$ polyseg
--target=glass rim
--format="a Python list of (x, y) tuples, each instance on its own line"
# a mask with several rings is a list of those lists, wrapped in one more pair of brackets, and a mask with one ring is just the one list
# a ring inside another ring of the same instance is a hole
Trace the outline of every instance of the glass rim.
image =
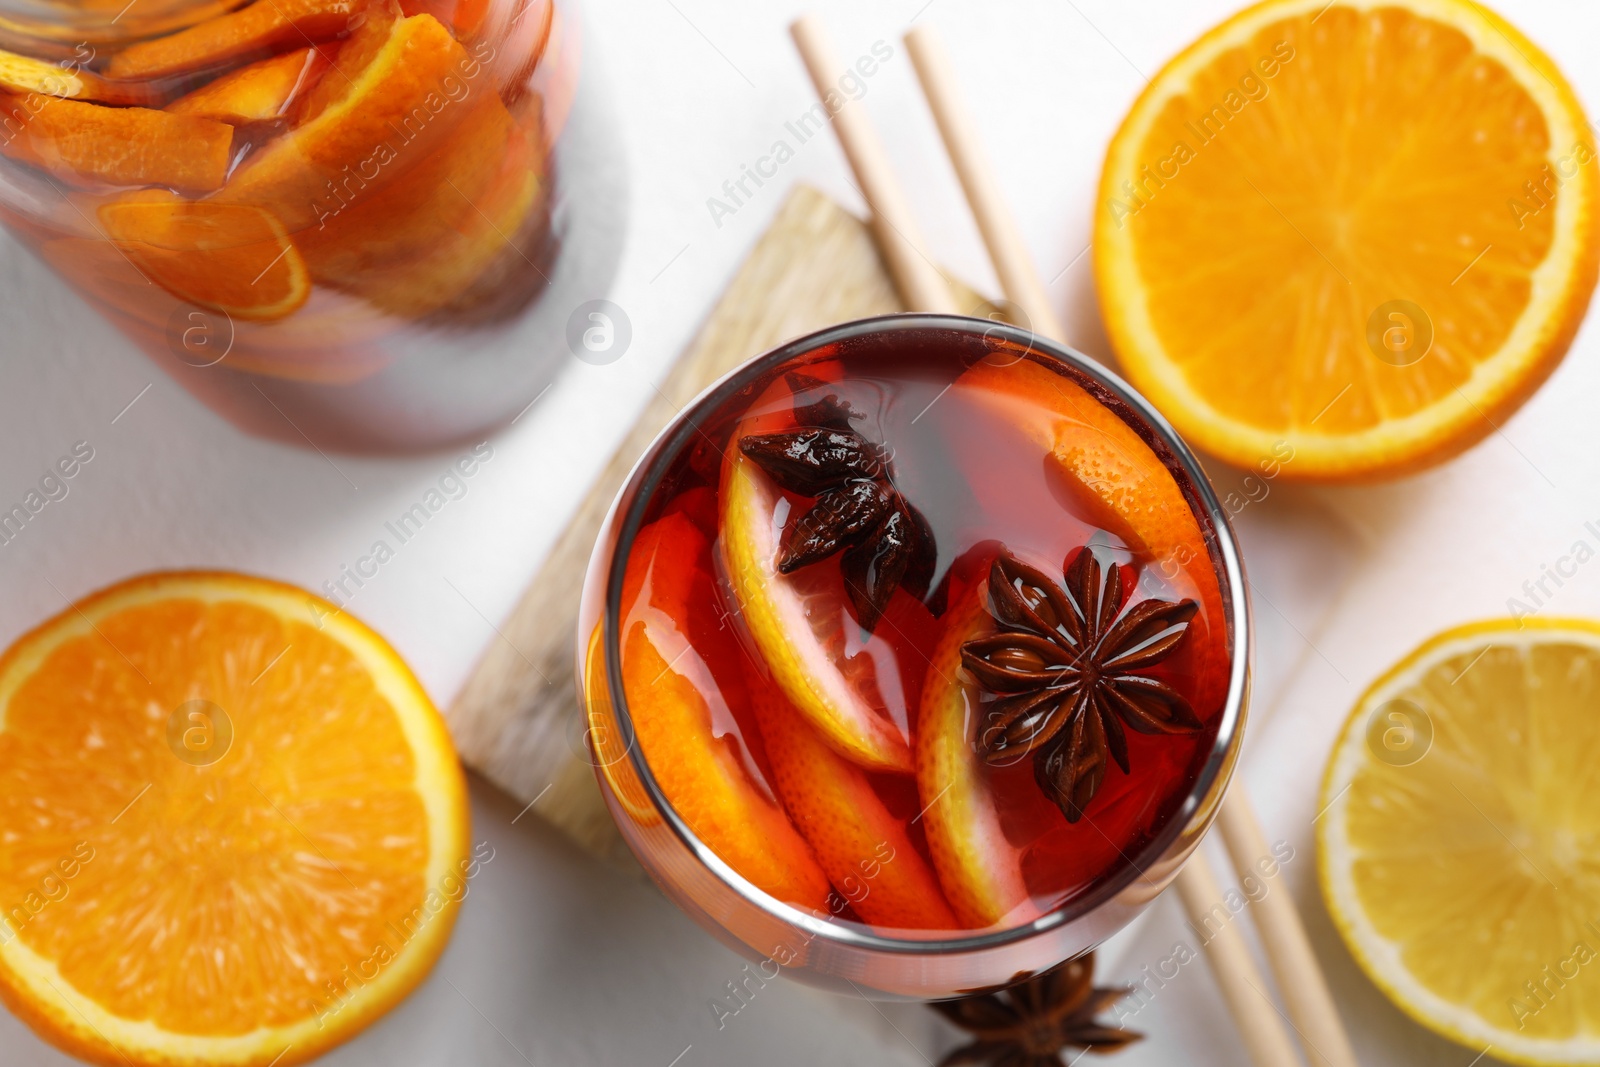
[[(1239, 549), (1227, 515), (1198, 460), (1167, 420), (1143, 397), (1117, 375), (1075, 350), (1009, 324), (959, 315), (910, 312), (858, 319), (794, 338), (733, 368), (687, 403), (655, 439), (623, 484), (612, 520), (616, 534), (606, 580), (603, 611), (606, 681), (624, 749), (654, 809), (692, 856), (745, 901), (783, 923), (841, 947), (912, 956), (965, 954), (1004, 947), (1067, 926), (1116, 898), (1160, 860), (1183, 833), (1230, 764), (1232, 751), (1242, 742), (1250, 647), (1249, 613)], [(1228, 691), (1212, 748), (1179, 806), (1155, 835), (1112, 876), (1027, 923), (959, 937), (893, 937), (877, 933), (861, 924), (820, 916), (773, 897), (744, 878), (693, 833), (664, 794), (651, 771), (634, 732), (622, 682), (619, 635), (623, 578), (630, 552), (648, 507), (673, 461), (699, 429), (698, 417), (708, 414), (768, 369), (823, 347), (873, 334), (942, 329), (974, 337), (1001, 339), (1021, 347), (1024, 355), (1044, 356), (1097, 383), (1152, 429), (1186, 477), (1180, 486), (1203, 528), (1209, 523), (1212, 563), (1220, 568), (1232, 643)]]

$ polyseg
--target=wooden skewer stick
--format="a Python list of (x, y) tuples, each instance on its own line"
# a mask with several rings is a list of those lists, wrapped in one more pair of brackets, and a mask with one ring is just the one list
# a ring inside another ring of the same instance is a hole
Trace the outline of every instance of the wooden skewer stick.
[[(978, 140), (976, 128), (959, 97), (949, 59), (940, 37), (930, 24), (907, 33), (905, 43), (1008, 298), (1024, 310), (1037, 334), (1061, 340), (1061, 328)], [(1271, 906), (1253, 910), (1295, 1024), (1307, 1046), (1313, 1067), (1356, 1067), (1350, 1045), (1297, 915), (1285, 891), (1264, 896)], [(1237, 928), (1228, 924), (1207, 941), (1213, 968), (1255, 1063), (1269, 1067), (1295, 1062), (1293, 1045), (1265, 991), (1265, 986)], [(1268, 851), (1258, 823), (1240, 787), (1222, 803), (1222, 830), (1236, 868), (1247, 872)], [(1205, 856), (1196, 852), (1176, 878), (1179, 895), (1196, 930), (1204, 929), (1204, 919), (1223, 898)]]
[[(1300, 918), (1284, 886), (1279, 885), (1251, 903), (1250, 908), (1291, 1019), (1300, 1034), (1311, 1067), (1358, 1067), (1355, 1055)], [(1247, 796), (1237, 784), (1220, 809), (1218, 826), (1236, 872), (1248, 876), (1261, 863), (1277, 864)]]
[(925, 254), (923, 242), (902, 189), (893, 176), (885, 151), (860, 102), (851, 99), (837, 89), (837, 81), (846, 69), (840, 62), (825, 31), (816, 17), (807, 15), (791, 24), (790, 32), (825, 110), (831, 112), (833, 128), (869, 207), (874, 232), (891, 274), (908, 308), (943, 313), (959, 313), (947, 282)]
[(1044, 337), (1061, 340), (1065, 334), (1034, 266), (984, 149), (979, 142), (977, 128), (956, 89), (953, 68), (941, 36), (928, 23), (907, 33), (904, 41), (923, 90), (998, 275), (1005, 296), (1019, 308), (1028, 322), (1020, 324)]
[(1196, 933), (1207, 932), (1204, 947), (1221, 991), (1252, 1060), (1259, 1067), (1292, 1067), (1300, 1062), (1298, 1054), (1267, 991), (1236, 923), (1230, 919), (1211, 931), (1202, 920), (1223, 900), (1222, 891), (1203, 851), (1197, 850), (1190, 856), (1174, 884)]

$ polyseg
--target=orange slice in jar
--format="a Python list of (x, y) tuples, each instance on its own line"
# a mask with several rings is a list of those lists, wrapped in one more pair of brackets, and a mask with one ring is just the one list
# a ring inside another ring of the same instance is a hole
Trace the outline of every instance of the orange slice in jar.
[(887, 929), (955, 930), (959, 925), (932, 869), (914, 847), (904, 820), (891, 812), (860, 768), (836, 753), (794, 707), (753, 671), (747, 686), (765, 744), (774, 782), (784, 805), (836, 889), (868, 924)]
[[(716, 603), (706, 536), (681, 514), (670, 514), (643, 529), (633, 544), (624, 582), (621, 650), (623, 685), (638, 745), (664, 795), (695, 835), (734, 870), (764, 892), (809, 911), (827, 907), (830, 883), (808, 846), (775, 799), (755, 781), (733, 738), (717, 726), (744, 697), (740, 682), (739, 651), (729, 632), (692, 626), (692, 616)], [(732, 667), (715, 678), (707, 658)], [(637, 793), (622, 793), (625, 804), (642, 802)], [(720, 654), (709, 647), (719, 639), (726, 643)], [(721, 694), (737, 685), (729, 701)]]
[(112, 56), (104, 71), (108, 78), (149, 78), (203, 69), (288, 46), (297, 46), (326, 40), (347, 31), (365, 6), (366, 0), (258, 0), (250, 5), (179, 32), (129, 46)]
[[(916, 774), (919, 792), (926, 807), (923, 817), (930, 853), (948, 901), (965, 925), (977, 928), (1030, 921), (1039, 914), (1024, 880), (1022, 852), (1007, 840), (983, 762), (976, 750), (979, 688), (962, 669), (961, 645), (994, 630), (986, 604), (984, 581), (976, 580), (954, 599), (945, 617), (945, 632), (930, 661), (917, 722)], [(987, 559), (973, 573), (987, 575)]]
[(470, 852), (467, 788), (442, 719), (409, 669), (381, 638), (350, 616), (294, 587), (236, 574), (187, 572), (142, 576), (85, 599), (22, 638), (0, 660), (0, 873), (0, 903), (7, 932), (0, 944), (0, 1000), (48, 1041), (89, 1062), (137, 1067), (280, 1067), (310, 1059), (371, 1026), (424, 978), (446, 945), (470, 879), (493, 853)]
[(528, 221), (544, 201), (545, 186), (540, 175), (536, 143), (519, 129), (512, 128), (505, 158), (482, 195), (469, 198), (463, 191), (444, 186), (434, 200), (441, 217), (419, 229), (436, 234), (436, 240), (412, 249), (413, 254), (389, 265), (373, 267), (337, 282), (344, 291), (363, 297), (375, 307), (405, 318), (415, 318), (439, 310), (469, 309), (514, 292), (526, 292), (530, 281), (535, 285), (544, 283), (521, 277), (526, 272), (538, 273), (538, 268), (523, 247), (528, 242)]
[(161, 94), (151, 87), (143, 84), (118, 84), (79, 67), (69, 67), (0, 49), (0, 89), (14, 93), (36, 93), (68, 99), (95, 101), (118, 105), (151, 105), (159, 102)]
[(187, 201), (167, 193), (152, 191), (133, 195), (102, 205), (97, 213), (111, 240), (147, 277), (181, 299), (240, 319), (266, 321), (286, 318), (306, 302), (312, 286), (303, 260), (279, 221), (257, 206), (202, 201)]
[(38, 167), (78, 185), (96, 181), (117, 185), (162, 185), (188, 193), (205, 193), (221, 188), (229, 168), (233, 127), (207, 119), (136, 107), (117, 108), (34, 93), (10, 97), (0, 96), (0, 119), (16, 134), (0, 143), (0, 153)]
[(277, 120), (286, 117), (297, 97), (315, 84), (329, 66), (329, 59), (320, 49), (308, 47), (242, 67), (201, 87), (166, 106), (167, 113), (202, 117), (236, 126)]
[(262, 206), (281, 218), (292, 233), (334, 219), (346, 205), (398, 176), (405, 168), (443, 141), (467, 113), (467, 100), (488, 90), (481, 67), (436, 19), (427, 14), (392, 20), (374, 9), (365, 24), (344, 45), (331, 70), (306, 97), (299, 125), (262, 147), (239, 167), (218, 199)]
[[(469, 38), (481, 28), (490, 6), (489, 0), (400, 0), (400, 6), (403, 13), (408, 16), (424, 13), (430, 14), (451, 27), (459, 38)], [(536, 6), (542, 0), (528, 0), (531, 6)]]
[(1207, 648), (1199, 662), (1205, 665), (1194, 698), (1195, 709), (1203, 718), (1225, 698), (1229, 672), (1224, 612), (1220, 589), (1205, 538), (1186, 498), (1170, 470), (1133, 428), (1075, 382), (1027, 358), (1007, 361), (995, 354), (969, 368), (954, 386), (1001, 407), (1009, 422), (1041, 444), (1060, 479), (1058, 484), (1080, 514), (1123, 541), (1141, 566), (1151, 567), (1182, 597), (1196, 597), (1204, 610), (1191, 622), (1192, 641)]
[(498, 96), (490, 94), (467, 103), (444, 138), (426, 156), (411, 161), (387, 183), (358, 193), (332, 214), (300, 235), (300, 241), (315, 277), (333, 284), (359, 282), (367, 272), (433, 252), (477, 215), (512, 147), (513, 120)]

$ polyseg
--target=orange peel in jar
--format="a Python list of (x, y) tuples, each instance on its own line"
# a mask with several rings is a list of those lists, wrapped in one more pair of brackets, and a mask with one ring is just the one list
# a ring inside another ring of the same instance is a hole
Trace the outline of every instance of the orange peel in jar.
[(0, 90), (16, 93), (37, 93), (66, 99), (89, 100), (118, 105), (150, 105), (158, 102), (161, 94), (151, 86), (138, 83), (118, 84), (75, 66), (66, 66), (0, 49)]
[(332, 69), (305, 99), (299, 125), (266, 145), (240, 166), (217, 199), (256, 205), (278, 215), (292, 233), (319, 225), (371, 190), (397, 178), (413, 160), (434, 149), (461, 120), (465, 100), (486, 88), (473, 83), (485, 71), (438, 21), (428, 14), (396, 19), (376, 10), (341, 49)]
[(250, 5), (179, 32), (132, 45), (115, 54), (104, 69), (108, 78), (151, 78), (219, 66), (241, 58), (281, 48), (326, 40), (347, 31), (364, 8), (367, 0), (258, 0)]
[(286, 116), (297, 99), (328, 69), (329, 59), (320, 49), (308, 47), (242, 67), (211, 82), (169, 104), (165, 109), (168, 113), (201, 117), (235, 126), (276, 120)]
[(207, 193), (222, 187), (230, 163), (233, 128), (207, 119), (142, 108), (116, 108), (33, 93), (0, 98), (0, 120), (16, 134), (0, 144), (0, 152), (78, 184), (100, 182), (116, 185), (160, 185), (191, 193)]

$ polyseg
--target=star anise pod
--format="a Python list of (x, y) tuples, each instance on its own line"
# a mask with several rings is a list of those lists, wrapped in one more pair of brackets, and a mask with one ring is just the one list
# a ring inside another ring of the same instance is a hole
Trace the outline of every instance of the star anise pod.
[(1064, 589), (1044, 573), (1005, 553), (991, 565), (988, 584), (989, 608), (1000, 632), (965, 642), (961, 651), (963, 665), (996, 699), (986, 704), (986, 720), (977, 742), (979, 753), (990, 765), (1009, 765), (1032, 753), (1036, 782), (1072, 823), (1081, 817), (1105, 778), (1109, 756), (1125, 773), (1131, 773), (1125, 726), (1146, 734), (1192, 732), (1201, 726), (1185, 698), (1167, 684), (1144, 673), (1170, 655), (1184, 639), (1198, 604), (1147, 599), (1125, 608), (1124, 568), (1114, 563), (1103, 573), (1092, 549), (1079, 549), (1066, 568)]
[(1142, 1035), (1097, 1021), (1096, 1017), (1132, 991), (1130, 987), (1102, 988), (1093, 987), (1093, 953), (1012, 985), (1001, 992), (930, 1004), (950, 1022), (972, 1033), (974, 1040), (948, 1054), (939, 1067), (954, 1067), (965, 1064), (983, 1064), (992, 1067), (1060, 1067), (1062, 1051), (1082, 1049), (1100, 1053), (1112, 1053), (1140, 1039)]
[(739, 443), (740, 450), (786, 490), (815, 499), (806, 512), (787, 522), (781, 534), (777, 567), (785, 575), (842, 551), (841, 570), (858, 623), (869, 632), (874, 629), (895, 589), (903, 586), (919, 598), (926, 593), (934, 565), (934, 538), (927, 522), (896, 488), (890, 454), (883, 445), (867, 440), (851, 423), (863, 416), (831, 393), (819, 401), (795, 408), (797, 428), (791, 432), (745, 436)]

